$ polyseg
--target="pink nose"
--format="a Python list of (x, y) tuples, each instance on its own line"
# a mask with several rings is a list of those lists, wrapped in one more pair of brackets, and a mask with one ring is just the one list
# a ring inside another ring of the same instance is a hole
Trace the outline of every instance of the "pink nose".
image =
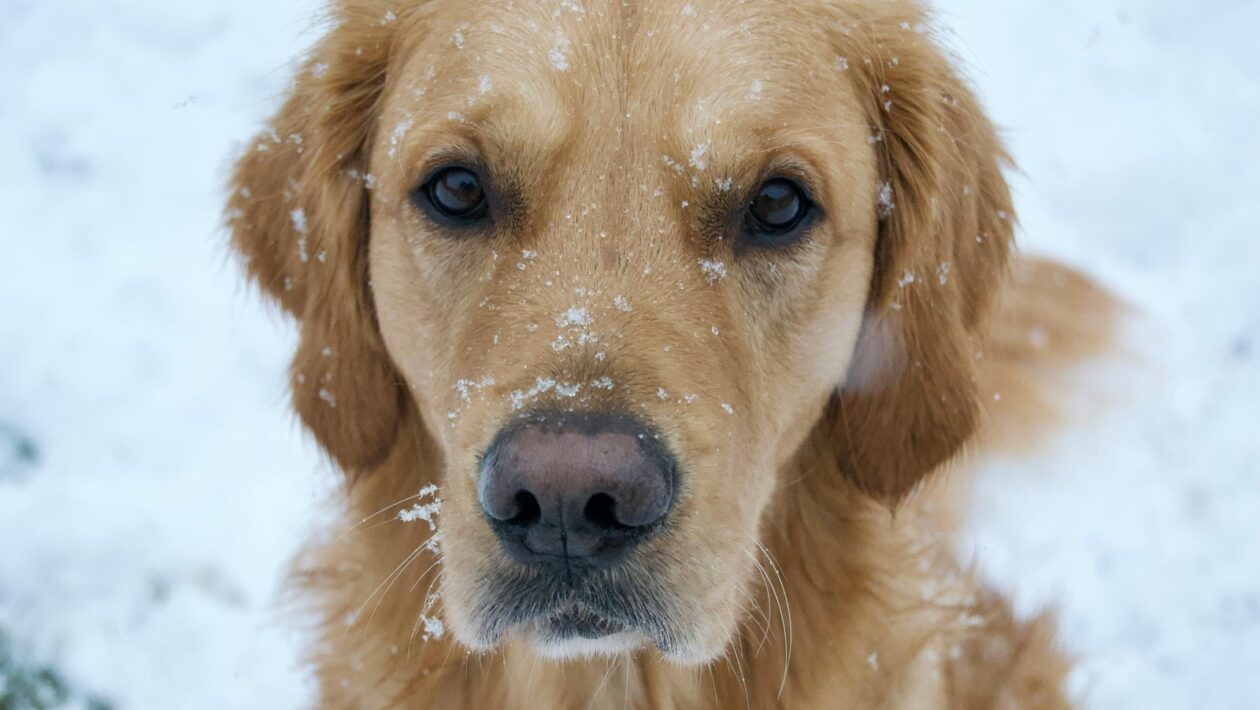
[(676, 497), (678, 484), (677, 466), (657, 434), (629, 417), (599, 413), (538, 414), (501, 432), (481, 463), (479, 489), (481, 503), (489, 522), (511, 556), (519, 562), (571, 572), (573, 567), (612, 567), (624, 559), (631, 549), (661, 530)]

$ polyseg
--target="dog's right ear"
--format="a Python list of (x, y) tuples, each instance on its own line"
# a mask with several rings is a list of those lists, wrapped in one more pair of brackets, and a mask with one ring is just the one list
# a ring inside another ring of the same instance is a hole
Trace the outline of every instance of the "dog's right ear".
[(404, 395), (379, 334), (368, 280), (369, 192), (371, 185), (367, 158), (375, 130), (392, 42), (392, 31), (381, 23), (382, 3), (344, 2), (339, 9), (336, 25), (317, 47), (292, 86), (287, 101), (235, 165), (227, 214), (233, 247), (242, 255), (250, 278), (300, 322), (301, 339), (290, 369), (294, 408), (322, 446), (352, 478), (381, 464), (394, 443)]

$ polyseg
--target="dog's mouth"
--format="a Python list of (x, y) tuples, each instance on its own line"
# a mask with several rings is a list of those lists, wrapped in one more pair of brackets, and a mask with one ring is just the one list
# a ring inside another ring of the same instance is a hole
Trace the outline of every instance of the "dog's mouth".
[(625, 625), (607, 618), (587, 609), (574, 606), (560, 610), (553, 614), (536, 620), (537, 628), (543, 637), (553, 640), (567, 640), (575, 637), (590, 640), (601, 639), (627, 630)]
[(566, 649), (594, 653), (613, 652), (650, 643), (666, 653), (679, 642), (668, 604), (669, 595), (657, 585), (623, 578), (614, 582), (605, 575), (593, 572), (576, 578), (571, 586), (553, 584), (516, 567), (488, 585), (488, 594), (476, 617), (480, 644), (496, 646), (505, 634), (514, 632), (538, 648), (562, 655)]
[(558, 660), (595, 656), (615, 656), (653, 645), (666, 652), (670, 645), (662, 634), (649, 632), (645, 626), (615, 619), (579, 604), (567, 604), (554, 611), (540, 614), (518, 625), (518, 633), (542, 656)]

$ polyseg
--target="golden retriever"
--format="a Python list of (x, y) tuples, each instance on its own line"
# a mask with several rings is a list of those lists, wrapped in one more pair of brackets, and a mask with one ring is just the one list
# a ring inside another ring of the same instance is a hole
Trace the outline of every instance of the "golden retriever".
[(940, 474), (990, 418), (1033, 425), (1039, 367), (1076, 354), (1089, 337), (1107, 296), (1050, 262), (1011, 259), (1013, 220), (1002, 146), (972, 92), (934, 39), (931, 20), (914, 0), (484, 0), (337, 0), (326, 36), (316, 45), (271, 124), (247, 149), (233, 174), (228, 223), (251, 277), (302, 326), (291, 372), (293, 407), (346, 476), (341, 521), (298, 560), (299, 586), (320, 612), (313, 654), (323, 706), (353, 708), (1067, 708), (1064, 660), (1048, 620), (1019, 621), (953, 557), (951, 537), (964, 487)]

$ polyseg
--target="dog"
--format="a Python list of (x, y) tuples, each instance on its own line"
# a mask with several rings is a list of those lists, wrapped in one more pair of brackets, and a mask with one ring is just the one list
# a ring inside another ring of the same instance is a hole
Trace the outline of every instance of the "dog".
[(1068, 658), (1057, 648), (1052, 618), (1020, 619), (953, 554), (967, 481), (959, 462), (973, 446), (1045, 429), (1042, 372), (1075, 359), (1105, 338), (1107, 294), (1063, 265), (1013, 255), (1014, 213), (1004, 173), (1010, 161), (973, 92), (935, 38), (930, 14), (915, 0), (485, 0), (335, 0), (327, 33), (313, 49), (268, 127), (244, 150), (231, 177), (228, 229), (251, 279), (301, 325), (291, 371), (292, 406), (344, 477), (335, 525), (308, 545), (295, 564), (295, 588), (318, 618), (311, 654), (324, 708), (1068, 708)]

